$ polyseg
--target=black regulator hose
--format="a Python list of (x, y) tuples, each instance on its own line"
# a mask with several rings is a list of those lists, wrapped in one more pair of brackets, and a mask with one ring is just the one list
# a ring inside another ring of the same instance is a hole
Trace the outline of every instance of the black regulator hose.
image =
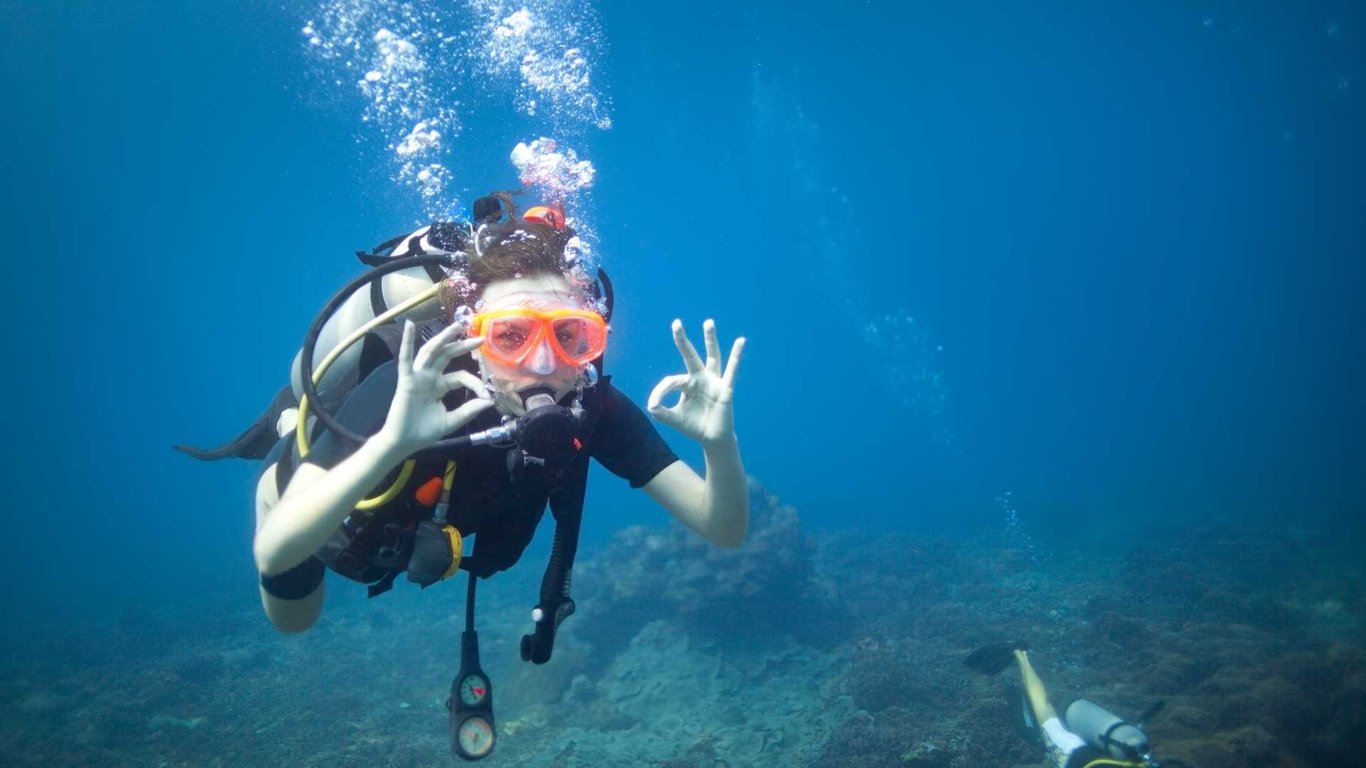
[[(533, 632), (522, 637), (520, 651), (522, 659), (539, 665), (548, 662), (552, 654), (558, 625), (575, 612), (577, 606), (570, 595), (572, 572), (582, 521), (582, 505), (567, 497), (570, 508), (557, 517), (550, 560), (542, 580), (538, 609), (541, 613)], [(581, 491), (567, 490), (559, 489), (571, 497)]]
[[(300, 356), (300, 376), (302, 393), (310, 404), (310, 412), (328, 429), (340, 437), (357, 445), (364, 443), (368, 438), (343, 427), (325, 407), (317, 393), (313, 380), (314, 347), (326, 323), (341, 305), (359, 289), (394, 272), (420, 266), (437, 266), (447, 269), (456, 267), (456, 259), (450, 254), (418, 254), (393, 259), (354, 279), (340, 290), (324, 307), (315, 319), (304, 340)], [(307, 425), (299, 425), (302, 430)]]

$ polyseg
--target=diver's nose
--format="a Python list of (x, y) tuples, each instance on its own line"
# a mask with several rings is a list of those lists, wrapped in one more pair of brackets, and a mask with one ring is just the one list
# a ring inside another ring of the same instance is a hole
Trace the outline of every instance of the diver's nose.
[(548, 341), (543, 340), (534, 351), (529, 361), (529, 370), (536, 375), (549, 375), (555, 371), (555, 358)]

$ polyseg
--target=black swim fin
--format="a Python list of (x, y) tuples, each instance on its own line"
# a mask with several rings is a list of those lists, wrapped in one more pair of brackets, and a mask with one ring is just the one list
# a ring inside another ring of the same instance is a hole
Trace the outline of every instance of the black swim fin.
[(967, 667), (975, 671), (990, 675), (994, 675), (1002, 671), (1014, 661), (1014, 651), (1018, 650), (1025, 651), (1029, 649), (1028, 644), (1020, 641), (1008, 641), (978, 648), (967, 657), (964, 662)]

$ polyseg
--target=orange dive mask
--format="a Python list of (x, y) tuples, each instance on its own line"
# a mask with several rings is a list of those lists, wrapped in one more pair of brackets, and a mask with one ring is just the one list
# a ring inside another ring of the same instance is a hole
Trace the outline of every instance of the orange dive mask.
[(540, 311), (524, 307), (477, 313), (471, 321), (470, 335), (485, 337), (480, 350), (494, 361), (509, 365), (519, 365), (545, 339), (560, 360), (571, 366), (585, 365), (600, 356), (606, 348), (607, 325), (601, 315), (592, 311), (567, 309)]

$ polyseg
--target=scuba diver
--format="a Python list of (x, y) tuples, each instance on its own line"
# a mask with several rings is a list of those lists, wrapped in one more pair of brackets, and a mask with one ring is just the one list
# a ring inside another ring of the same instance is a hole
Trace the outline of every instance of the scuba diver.
[(1152, 756), (1143, 724), (1160, 710), (1165, 702), (1159, 701), (1151, 706), (1133, 723), (1127, 722), (1097, 704), (1085, 699), (1078, 699), (1068, 706), (1061, 720), (1049, 700), (1043, 683), (1032, 666), (1027, 653), (1029, 646), (1023, 642), (1011, 641), (981, 647), (972, 652), (964, 662), (970, 669), (988, 675), (996, 675), (1014, 662), (1019, 669), (1023, 692), (1013, 688), (1007, 690), (1016, 730), (1025, 739), (1044, 748), (1050, 764), (1058, 768), (1097, 768), (1115, 766), (1126, 768), (1183, 768), (1183, 762), (1172, 760), (1159, 762)]
[(509, 192), (477, 199), (472, 223), (440, 222), (357, 255), (374, 269), (345, 287), (319, 314), (295, 360), (292, 381), (246, 433), (218, 449), (177, 448), (205, 461), (229, 456), (263, 459), (256, 494), (255, 557), (264, 612), (278, 631), (295, 634), (313, 627), (323, 607), (325, 567), (368, 586), (371, 597), (388, 590), (399, 573), (425, 588), (462, 570), (469, 572), (460, 665), (448, 703), (452, 751), (469, 760), (489, 755), (495, 740), (491, 685), (480, 667), (474, 622), (475, 584), (519, 561), (548, 505), (556, 524), (552, 550), (521, 656), (539, 665), (550, 658), (556, 627), (576, 609), (570, 590), (590, 457), (644, 492), (685, 525), (718, 546), (739, 547), (748, 527), (748, 487), (733, 426), (733, 390), (744, 338), (723, 359), (713, 321), (704, 322), (705, 360), (675, 319), (671, 329), (686, 372), (662, 379), (648, 397), (647, 412), (702, 445), (705, 477), (677, 458), (640, 408), (601, 374), (613, 296), (606, 273), (588, 274), (580, 243), (558, 206), (537, 206), (520, 213)]

